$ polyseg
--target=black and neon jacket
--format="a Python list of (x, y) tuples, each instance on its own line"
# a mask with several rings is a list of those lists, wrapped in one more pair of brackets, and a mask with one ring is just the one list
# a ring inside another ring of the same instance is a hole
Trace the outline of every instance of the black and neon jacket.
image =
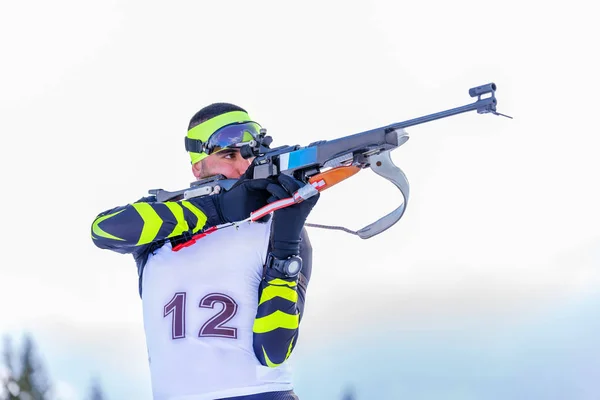
[[(217, 225), (219, 220), (213, 201), (208, 196), (187, 200), (164, 202), (156, 202), (155, 196), (149, 196), (127, 205), (118, 207), (102, 212), (94, 219), (91, 229), (91, 235), (93, 242), (98, 248), (110, 250), (123, 254), (132, 254), (137, 265), (139, 278), (138, 285), (139, 294), (142, 295), (142, 279), (143, 271), (149, 256), (168, 241), (183, 242), (205, 229)], [(312, 249), (306, 230), (303, 229), (300, 247), (300, 256), (303, 260), (302, 272), (297, 279), (293, 280), (275, 276), (265, 270), (259, 287), (258, 300), (258, 309), (253, 328), (254, 336), (253, 344), (255, 353), (262, 365), (276, 367), (290, 356), (297, 342), (300, 323), (304, 310), (306, 292), (312, 269)]]

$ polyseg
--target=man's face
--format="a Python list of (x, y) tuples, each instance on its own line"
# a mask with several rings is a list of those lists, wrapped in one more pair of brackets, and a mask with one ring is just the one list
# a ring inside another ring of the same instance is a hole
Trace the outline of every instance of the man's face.
[(224, 149), (205, 158), (202, 167), (198, 170), (194, 169), (194, 175), (199, 179), (205, 178), (211, 176), (221, 174), (225, 175), (229, 179), (238, 179), (243, 175), (252, 161), (252, 158), (244, 159), (240, 154), (239, 149)]

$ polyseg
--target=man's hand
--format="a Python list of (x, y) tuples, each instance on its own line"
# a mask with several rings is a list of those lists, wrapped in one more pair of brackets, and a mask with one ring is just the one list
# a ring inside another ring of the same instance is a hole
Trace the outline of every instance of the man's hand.
[(216, 209), (222, 222), (220, 223), (235, 222), (248, 218), (251, 213), (268, 204), (268, 200), (272, 195), (269, 190), (275, 186), (270, 179), (252, 179), (255, 166), (253, 162), (248, 168), (244, 174), (229, 190), (212, 196)]
[[(299, 254), (299, 247), (301, 239), (301, 233), (307, 218), (320, 197), (320, 193), (317, 194), (299, 203), (278, 210), (274, 212), (272, 227), (273, 234), (272, 253), (275, 257), (282, 259), (290, 256)], [(284, 174), (280, 174), (277, 179), (278, 185), (269, 186), (269, 191), (273, 195), (268, 200), (269, 203), (284, 198), (290, 197), (301, 187), (305, 184), (288, 175)]]

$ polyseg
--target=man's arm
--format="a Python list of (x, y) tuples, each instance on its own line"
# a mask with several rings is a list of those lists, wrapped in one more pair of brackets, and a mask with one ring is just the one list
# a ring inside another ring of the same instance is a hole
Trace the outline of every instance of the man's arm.
[(188, 200), (157, 202), (154, 196), (144, 198), (134, 203), (108, 210), (98, 215), (92, 224), (92, 239), (95, 245), (102, 249), (109, 249), (123, 254), (137, 252), (140, 247), (175, 237), (187, 232), (195, 234), (205, 227), (210, 227), (247, 218), (252, 212), (266, 205), (272, 191), (280, 188), (268, 179), (252, 179), (253, 164), (251, 165), (243, 176), (228, 190), (214, 195), (192, 198)]
[(91, 234), (94, 244), (101, 249), (108, 249), (123, 254), (132, 253), (143, 246), (163, 240), (178, 236), (188, 231), (194, 234), (206, 226), (213, 226), (219, 223), (218, 213), (212, 200), (207, 197), (188, 200), (161, 202), (156, 202), (154, 195), (140, 199), (136, 202), (108, 210), (99, 214), (92, 223)]
[(259, 303), (253, 329), (253, 345), (255, 354), (262, 365), (270, 367), (277, 367), (289, 358), (297, 342), (299, 331), (299, 325), (304, 313), (307, 287), (310, 279), (312, 268), (312, 248), (305, 228), (303, 228), (300, 245), (300, 256), (303, 261), (302, 271), (297, 278), (287, 278), (281, 275), (276, 275), (275, 271), (266, 269), (259, 287)]

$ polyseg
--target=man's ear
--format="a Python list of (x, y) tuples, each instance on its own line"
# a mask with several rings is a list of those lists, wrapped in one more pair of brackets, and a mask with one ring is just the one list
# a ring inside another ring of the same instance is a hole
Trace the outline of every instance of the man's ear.
[(192, 172), (196, 179), (197, 180), (201, 179), (202, 167), (202, 163), (203, 162), (199, 161), (193, 164), (192, 165)]

